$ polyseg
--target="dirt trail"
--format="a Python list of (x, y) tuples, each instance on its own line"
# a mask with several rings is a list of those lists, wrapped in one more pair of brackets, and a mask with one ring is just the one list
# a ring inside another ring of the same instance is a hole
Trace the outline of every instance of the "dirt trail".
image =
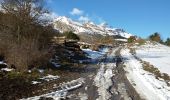
[[(82, 88), (80, 88), (75, 91), (70, 92), (70, 94), (74, 94), (70, 100), (136, 100), (140, 100), (140, 98), (133, 87), (127, 79), (125, 75), (125, 72), (123, 68), (123, 63), (121, 59), (120, 52), (121, 48), (112, 48), (104, 58), (96, 65), (94, 65), (90, 66), (96, 68), (96, 71), (92, 73), (87, 73), (84, 75), (85, 81), (85, 82)], [(80, 96), (80, 94), (85, 94), (85, 97), (84, 96)], [(86, 99), (81, 99), (84, 98), (85, 98), (86, 97)], [(75, 99), (76, 98), (78, 99)]]
[[(125, 72), (123, 68), (123, 63), (121, 59), (120, 52), (121, 48), (113, 48), (109, 50), (109, 52), (101, 59), (97, 61), (100, 61), (96, 64), (91, 64), (84, 66), (84, 72), (80, 72), (76, 74), (75, 78), (83, 78), (84, 80), (84, 82), (82, 86), (78, 88), (68, 91), (67, 96), (68, 100), (140, 100), (140, 98), (138, 94), (137, 94), (135, 90), (132, 86), (127, 79), (125, 75)], [(47, 99), (42, 99), (45, 100), (49, 100)]]

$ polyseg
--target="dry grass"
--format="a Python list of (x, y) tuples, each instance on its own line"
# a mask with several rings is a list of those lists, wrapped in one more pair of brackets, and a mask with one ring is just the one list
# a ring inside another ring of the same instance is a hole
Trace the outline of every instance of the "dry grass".
[(170, 81), (170, 76), (169, 75), (165, 73), (161, 73), (158, 68), (156, 68), (152, 65), (147, 62), (143, 61), (143, 69), (153, 74), (154, 74), (157, 79), (161, 78), (165, 80), (166, 81)]

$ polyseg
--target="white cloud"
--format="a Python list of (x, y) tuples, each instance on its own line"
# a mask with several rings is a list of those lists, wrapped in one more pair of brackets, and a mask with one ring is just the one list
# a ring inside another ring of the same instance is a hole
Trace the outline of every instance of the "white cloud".
[(69, 13), (72, 15), (82, 15), (83, 13), (83, 11), (77, 8), (73, 8), (73, 10)]
[(87, 22), (91, 20), (86, 16), (80, 16), (78, 20), (83, 22)]

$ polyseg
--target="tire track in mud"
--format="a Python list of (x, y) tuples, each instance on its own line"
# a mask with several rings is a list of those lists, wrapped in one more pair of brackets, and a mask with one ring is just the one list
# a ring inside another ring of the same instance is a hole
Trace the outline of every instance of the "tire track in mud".
[[(77, 90), (80, 91), (76, 94), (80, 93), (84, 93), (87, 94), (87, 98), (89, 98), (85, 100), (141, 100), (138, 94), (130, 83), (126, 77), (125, 73), (126, 73), (123, 68), (124, 67), (120, 53), (121, 48), (117, 47), (119, 48), (114, 48), (103, 57), (103, 59), (99, 60), (98, 64), (93, 66), (95, 66), (98, 67), (95, 73), (92, 73), (86, 76), (85, 84), (84, 84), (83, 88)], [(75, 99), (77, 100), (81, 100), (80, 97), (79, 99)], [(70, 100), (72, 100), (71, 98)]]
[(112, 96), (111, 100), (141, 100), (140, 96), (139, 95), (134, 88), (127, 78), (126, 73), (124, 69), (125, 66), (122, 64), (124, 63), (120, 53), (121, 49), (120, 47), (115, 53), (116, 57), (115, 56), (116, 64), (116, 68), (114, 69), (115, 73), (115, 75), (112, 80), (113, 80), (114, 85), (112, 86), (111, 91), (112, 91), (114, 95)]

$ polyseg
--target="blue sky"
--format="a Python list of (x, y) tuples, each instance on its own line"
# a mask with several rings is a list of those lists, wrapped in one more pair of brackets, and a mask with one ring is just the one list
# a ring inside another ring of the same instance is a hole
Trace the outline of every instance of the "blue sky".
[(65, 16), (78, 20), (88, 20), (93, 21), (98, 24), (105, 22), (112, 26), (113, 27), (118, 28), (122, 28), (128, 32), (145, 38), (149, 35), (155, 32), (159, 32), (161, 35), (163, 39), (165, 39), (170, 36), (170, 0), (47, 0), (47, 6), (51, 11), (60, 16)]

